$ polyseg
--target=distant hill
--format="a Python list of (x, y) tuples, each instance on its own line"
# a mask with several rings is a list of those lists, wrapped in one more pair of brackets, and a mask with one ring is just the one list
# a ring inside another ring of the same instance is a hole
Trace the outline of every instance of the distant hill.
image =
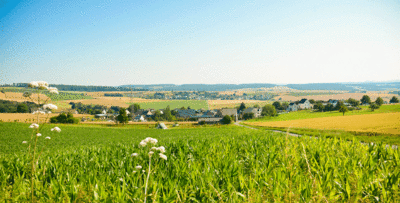
[(400, 90), (400, 82), (367, 82), (363, 83), (320, 83), (298, 84), (291, 84), (281, 85), (265, 83), (245, 84), (184, 84), (180, 85), (168, 84), (137, 85), (123, 85), (119, 87), (143, 88), (144, 89), (159, 91), (223, 91), (239, 89), (252, 88), (269, 88), (277, 86), (285, 86), (289, 88), (300, 90), (331, 90), (354, 91), (373, 91), (396, 90)]

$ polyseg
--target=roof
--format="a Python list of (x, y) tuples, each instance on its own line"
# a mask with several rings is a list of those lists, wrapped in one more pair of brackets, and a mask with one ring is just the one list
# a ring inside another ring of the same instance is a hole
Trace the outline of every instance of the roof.
[(300, 100), (299, 104), (302, 104), (306, 102), (307, 100), (308, 99), (303, 99), (301, 100)]

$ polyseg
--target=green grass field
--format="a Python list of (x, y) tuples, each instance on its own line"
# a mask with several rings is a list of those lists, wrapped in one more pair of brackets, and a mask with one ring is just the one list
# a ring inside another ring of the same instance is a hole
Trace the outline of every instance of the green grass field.
[[(281, 133), (273, 133), (261, 130), (254, 130), (233, 126), (222, 126), (164, 130), (135, 128), (134, 126), (118, 127), (74, 125), (60, 125), (61, 133), (52, 135), (49, 129), (55, 125), (47, 125), (41, 131), (39, 148), (43, 147), (44, 137), (51, 136), (48, 146), (39, 160), (33, 182), (35, 186), (34, 201), (45, 202), (143, 202), (148, 163), (148, 149), (139, 148), (139, 142), (146, 137), (158, 138), (159, 146), (165, 146), (168, 160), (153, 158), (147, 198), (150, 202), (376, 202), (400, 202), (400, 166), (400, 150), (394, 150), (379, 144), (374, 146), (362, 145), (358, 141), (350, 142), (345, 140), (303, 137), (299, 138), (287, 136)], [(23, 202), (30, 201), (31, 178), (29, 157), (25, 156), (28, 146), (21, 141), (28, 140), (32, 131), (28, 128), (29, 124), (13, 123), (0, 123), (0, 202)], [(135, 169), (136, 165), (141, 165), (145, 171)], [(139, 153), (138, 157), (130, 157), (133, 152)]]
[(143, 109), (153, 108), (154, 109), (164, 109), (169, 105), (171, 109), (179, 108), (183, 107), (187, 108), (189, 105), (191, 109), (199, 109), (203, 108), (204, 109), (208, 109), (208, 104), (206, 100), (171, 100), (169, 101), (149, 102), (144, 103), (140, 103), (140, 107)]
[(332, 92), (292, 92), (287, 95), (292, 96), (306, 96), (321, 95), (331, 95), (340, 94), (342, 93)]
[[(254, 119), (248, 120), (245, 122), (250, 122), (271, 121), (281, 121), (294, 120), (305, 119), (314, 118), (327, 117), (342, 116), (344, 115), (340, 112), (336, 111), (326, 112), (315, 112), (311, 110), (303, 110), (299, 111), (281, 114), (279, 116), (275, 117), (265, 117)], [(383, 105), (378, 109), (374, 111), (372, 111), (367, 107), (369, 106), (361, 106), (361, 110), (356, 110), (345, 113), (345, 115), (359, 115), (368, 114), (383, 113), (387, 113), (400, 112), (400, 104), (395, 104), (397, 105)]]
[(46, 93), (46, 97), (47, 96), (53, 101), (70, 100), (90, 99), (93, 97), (87, 96), (86, 97), (84, 93), (79, 93), (63, 92), (59, 92), (59, 94), (54, 94)]

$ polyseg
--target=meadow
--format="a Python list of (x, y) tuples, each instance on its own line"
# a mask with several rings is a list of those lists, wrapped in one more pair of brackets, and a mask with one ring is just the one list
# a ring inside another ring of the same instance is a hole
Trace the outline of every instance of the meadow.
[[(311, 110), (301, 110), (299, 111), (291, 112), (287, 113), (283, 113), (276, 117), (265, 117), (253, 119), (246, 121), (247, 122), (262, 122), (283, 121), (296, 120), (327, 117), (332, 117), (343, 116), (343, 113), (342, 113), (338, 111), (322, 112), (318, 112)], [(372, 111), (367, 107), (369, 106), (361, 106), (361, 110), (356, 110), (350, 111), (345, 113), (345, 118), (346, 116), (357, 115), (373, 114), (384, 113), (391, 113), (400, 112), (400, 104), (392, 104), (390, 105), (383, 105), (378, 109), (374, 110), (376, 111)]]
[[(51, 136), (36, 169), (34, 182), (35, 186), (34, 201), (47, 202), (141, 202), (144, 198), (144, 190), (148, 164), (148, 150), (139, 147), (139, 141), (149, 136), (158, 139), (159, 145), (165, 146), (168, 160), (154, 159), (152, 171), (149, 181), (148, 200), (152, 202), (357, 202), (400, 202), (400, 194), (399, 190), (400, 162), (399, 150), (387, 148), (383, 144), (371, 145), (363, 145), (358, 142), (335, 139), (300, 137), (291, 137), (284, 134), (243, 128), (235, 126), (215, 126), (162, 130), (137, 128), (133, 125), (118, 127), (83, 125), (58, 125), (63, 130), (58, 134), (51, 134), (50, 129), (55, 125), (46, 125), (41, 131), (43, 136)], [(30, 172), (29, 161), (26, 155), (27, 147), (22, 141), (27, 140), (32, 132), (28, 124), (18, 123), (0, 123), (0, 201), (22, 202), (30, 200)], [(145, 171), (135, 169), (136, 165), (141, 165)], [(134, 152), (139, 153), (137, 157), (129, 156)], [(39, 148), (44, 146), (41, 138)]]
[(164, 109), (169, 105), (171, 110), (172, 109), (184, 107), (186, 108), (189, 107), (192, 109), (209, 109), (208, 104), (206, 100), (158, 100), (160, 101), (143, 102), (139, 103), (141, 108), (144, 109), (150, 109), (148, 108), (157, 109)]

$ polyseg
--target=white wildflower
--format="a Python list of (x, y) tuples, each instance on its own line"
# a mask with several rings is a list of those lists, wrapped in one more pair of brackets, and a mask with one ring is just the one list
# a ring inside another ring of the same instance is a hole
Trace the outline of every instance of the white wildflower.
[(27, 141), (23, 141), (22, 144), (27, 144), (28, 142)]
[(55, 127), (50, 130), (52, 131), (61, 132), (61, 129), (59, 127)]
[(151, 141), (152, 138), (148, 137), (147, 138), (143, 140), (143, 141), (147, 143)]
[(133, 157), (137, 157), (138, 155), (138, 153), (132, 153), (131, 156)]
[(41, 133), (37, 133), (36, 136), (38, 136), (38, 137), (43, 135)]
[(46, 137), (45, 139), (52, 139), (50, 137)]
[(155, 144), (159, 141), (158, 140), (153, 138), (151, 138), (150, 143)]
[(152, 151), (150, 151), (149, 154), (150, 156), (155, 153)]
[(131, 173), (136, 173), (138, 171), (134, 171)]
[(44, 111), (36, 110), (38, 111), (35, 111), (31, 114), (46, 114), (46, 112)]
[(161, 153), (159, 153), (160, 158), (167, 160), (167, 156)]
[(39, 86), (37, 82), (33, 81), (29, 83), (28, 86), (29, 87), (34, 88)]
[(147, 143), (143, 141), (142, 140), (139, 144), (143, 147), (146, 146)]
[(36, 84), (37, 82), (38, 86), (48, 87), (48, 83), (44, 81), (37, 81)]
[(35, 129), (39, 128), (39, 125), (35, 123), (32, 124), (28, 127), (31, 128), (35, 128)]
[(145, 170), (142, 170), (143, 173), (145, 173)]
[(165, 147), (161, 146), (156, 149), (162, 153), (165, 153), (166, 152)]
[(46, 109), (56, 110), (58, 107), (56, 105), (52, 104), (47, 104), (43, 105), (43, 108)]
[(58, 89), (54, 87), (50, 87), (48, 88), (49, 92), (50, 93), (55, 94), (59, 94)]
[(142, 166), (138, 165), (139, 166), (134, 167), (139, 170), (142, 169)]
[(119, 179), (122, 183), (124, 181), (123, 178), (119, 178)]
[(130, 114), (130, 113), (126, 108), (126, 114)]
[(159, 149), (156, 147), (152, 147), (153, 148), (149, 149), (155, 151)]

